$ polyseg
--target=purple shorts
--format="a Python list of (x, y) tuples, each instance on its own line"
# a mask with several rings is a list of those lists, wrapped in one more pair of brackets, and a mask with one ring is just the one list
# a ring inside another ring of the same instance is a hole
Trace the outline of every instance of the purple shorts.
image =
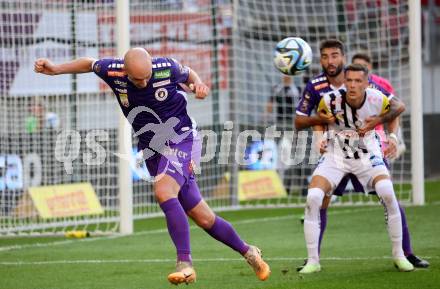
[[(333, 193), (334, 195), (341, 196), (345, 193), (345, 190), (349, 180), (351, 180), (353, 187), (355, 192), (358, 192), (365, 193), (365, 189), (354, 174), (349, 173), (341, 180), (335, 189)], [(388, 170), (390, 170), (389, 162), (385, 159), (383, 159), (384, 163)], [(369, 192), (367, 193), (374, 194), (376, 193), (372, 191), (373, 192)]]
[(200, 202), (202, 198), (196, 180), (194, 172), (195, 167), (200, 166), (201, 148), (201, 140), (197, 137), (190, 137), (176, 144), (171, 144), (164, 149), (161, 154), (158, 154), (146, 160), (147, 169), (152, 177), (162, 174), (168, 175), (174, 179), (179, 184), (180, 188), (178, 198), (183, 208), (188, 211)]

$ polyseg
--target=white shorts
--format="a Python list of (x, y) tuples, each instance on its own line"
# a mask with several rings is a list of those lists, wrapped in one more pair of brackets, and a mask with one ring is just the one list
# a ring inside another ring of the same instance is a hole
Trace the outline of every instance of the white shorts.
[(385, 175), (389, 176), (389, 172), (382, 158), (377, 156), (370, 158), (366, 157), (359, 159), (348, 159), (329, 153), (325, 153), (320, 159), (317, 166), (312, 175), (313, 176), (318, 175), (327, 179), (331, 183), (333, 191), (346, 174), (351, 173), (355, 175), (366, 191), (373, 191), (372, 182), (374, 178), (380, 175)]

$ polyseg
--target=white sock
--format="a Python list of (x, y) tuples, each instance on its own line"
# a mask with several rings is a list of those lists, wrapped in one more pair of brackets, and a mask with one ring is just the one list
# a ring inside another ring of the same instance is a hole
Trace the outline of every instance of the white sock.
[(320, 223), (319, 210), (323, 200), (324, 196), (324, 191), (318, 188), (313, 188), (308, 190), (307, 201), (305, 210), (304, 227), (304, 231), (306, 243), (308, 254), (308, 264), (319, 264), (319, 257), (318, 248), (320, 229)]
[(388, 231), (392, 244), (392, 252), (393, 258), (404, 258), (404, 253), (402, 247), (402, 225), (400, 212), (397, 200), (394, 191), (392, 183), (389, 179), (385, 179), (377, 182), (375, 186), (375, 189), (382, 202), (385, 207), (385, 214)]

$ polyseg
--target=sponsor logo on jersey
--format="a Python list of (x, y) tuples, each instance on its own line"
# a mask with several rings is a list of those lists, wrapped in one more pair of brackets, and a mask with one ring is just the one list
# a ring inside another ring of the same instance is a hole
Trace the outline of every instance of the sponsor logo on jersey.
[(109, 70), (107, 73), (108, 76), (115, 77), (124, 77), (126, 75), (125, 71), (119, 71)]
[(330, 85), (326, 82), (324, 83), (322, 83), (315, 86), (314, 87), (315, 90), (319, 90), (329, 86)]
[(117, 79), (115, 80), (114, 81), (115, 84), (120, 86), (123, 87), (127, 87), (127, 82), (121, 81)]
[(170, 79), (165, 80), (161, 81), (160, 81), (152, 84), (153, 88), (167, 85), (171, 83)]
[(178, 148), (165, 147), (162, 153), (165, 156), (174, 156), (180, 158), (184, 158), (185, 160), (188, 156), (188, 153), (182, 150), (176, 149)]
[(129, 107), (128, 95), (125, 93), (119, 93), (118, 96), (122, 105), (126, 107)]
[(166, 100), (168, 96), (168, 92), (167, 89), (163, 88), (160, 88), (155, 91), (155, 97), (158, 101), (162, 101)]
[(163, 69), (165, 70), (155, 71), (154, 74), (154, 78), (156, 79), (160, 79), (169, 78), (171, 75), (171, 70), (169, 69)]
[(127, 89), (126, 88), (120, 89), (122, 88), (116, 88), (114, 89), (120, 93), (125, 94), (127, 93)]

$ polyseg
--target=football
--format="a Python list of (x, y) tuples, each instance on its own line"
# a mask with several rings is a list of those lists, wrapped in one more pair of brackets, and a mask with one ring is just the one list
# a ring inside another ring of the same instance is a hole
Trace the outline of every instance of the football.
[(278, 42), (274, 50), (273, 58), (275, 67), (284, 74), (289, 75), (294, 75), (299, 73), (307, 69), (310, 65), (312, 61), (312, 50), (310, 46), (307, 42), (302, 39), (298, 37), (288, 37)]

